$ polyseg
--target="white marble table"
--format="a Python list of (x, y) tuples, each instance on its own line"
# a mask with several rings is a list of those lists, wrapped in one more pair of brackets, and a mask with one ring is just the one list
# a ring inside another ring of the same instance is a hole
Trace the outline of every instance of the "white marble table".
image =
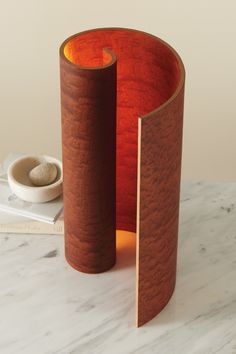
[(135, 252), (135, 235), (126, 233), (127, 246), (124, 245), (124, 234), (119, 234), (117, 265), (109, 272), (98, 275), (88, 275), (77, 272), (66, 264), (63, 254), (63, 236), (0, 234), (0, 354), (57, 354), (132, 354), (136, 353), (145, 354), (208, 354), (215, 353), (236, 354), (236, 183), (185, 183), (182, 188), (177, 287), (170, 302), (160, 315), (144, 326), (138, 329), (134, 327)]

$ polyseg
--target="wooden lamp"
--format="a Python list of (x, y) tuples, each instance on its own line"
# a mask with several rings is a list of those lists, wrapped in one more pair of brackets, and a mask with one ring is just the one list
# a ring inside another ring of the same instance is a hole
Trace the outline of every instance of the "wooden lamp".
[(137, 262), (136, 266), (137, 278), (136, 296), (137, 302), (137, 326), (141, 326), (159, 313), (169, 300), (175, 288), (179, 205), (183, 117), (184, 83), (185, 74), (183, 64), (177, 53), (167, 44), (155, 36), (139, 31), (120, 28), (104, 28), (79, 33), (67, 39), (60, 48), (62, 129), (64, 191), (65, 249), (66, 260), (77, 270), (88, 273), (97, 273), (106, 271), (115, 264), (116, 254), (116, 229), (132, 231), (137, 233)]

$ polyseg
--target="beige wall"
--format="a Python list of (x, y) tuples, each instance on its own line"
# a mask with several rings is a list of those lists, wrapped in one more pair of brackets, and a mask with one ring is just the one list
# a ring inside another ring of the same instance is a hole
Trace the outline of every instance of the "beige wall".
[(236, 0), (160, 0), (118, 0), (81, 1), (77, 0), (11, 0), (5, 1), (1, 0), (0, 25), (0, 43), (1, 47), (0, 64), (0, 160), (10, 151), (34, 152), (60, 156), (60, 125), (58, 49), (61, 42), (70, 35), (83, 30), (96, 27), (116, 26), (136, 28), (155, 34), (170, 43), (181, 55), (187, 71), (185, 117), (183, 163), (183, 179), (236, 180), (236, 16)]

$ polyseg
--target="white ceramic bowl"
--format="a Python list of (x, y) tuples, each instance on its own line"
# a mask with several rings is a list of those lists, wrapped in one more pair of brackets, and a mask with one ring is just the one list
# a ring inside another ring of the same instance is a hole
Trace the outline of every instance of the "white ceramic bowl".
[[(25, 201), (36, 203), (41, 203), (50, 201), (58, 197), (62, 192), (62, 184), (63, 180), (62, 171), (62, 165), (61, 161), (55, 158), (47, 156), (42, 155), (40, 156), (27, 156), (20, 158), (16, 160), (9, 166), (8, 171), (8, 182), (11, 189), (14, 194), (19, 198)], [(39, 164), (46, 162), (53, 163), (56, 165), (58, 173), (55, 182), (49, 185), (43, 186), (34, 186), (31, 182), (29, 178), (29, 171), (35, 167)]]

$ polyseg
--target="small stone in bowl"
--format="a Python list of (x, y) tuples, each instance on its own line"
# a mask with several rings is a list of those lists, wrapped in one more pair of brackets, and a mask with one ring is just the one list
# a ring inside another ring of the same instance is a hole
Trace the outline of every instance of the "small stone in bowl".
[(44, 186), (52, 184), (56, 179), (58, 171), (57, 172), (57, 167), (52, 163), (41, 163), (32, 169), (29, 173), (29, 178), (32, 183), (36, 186)]

